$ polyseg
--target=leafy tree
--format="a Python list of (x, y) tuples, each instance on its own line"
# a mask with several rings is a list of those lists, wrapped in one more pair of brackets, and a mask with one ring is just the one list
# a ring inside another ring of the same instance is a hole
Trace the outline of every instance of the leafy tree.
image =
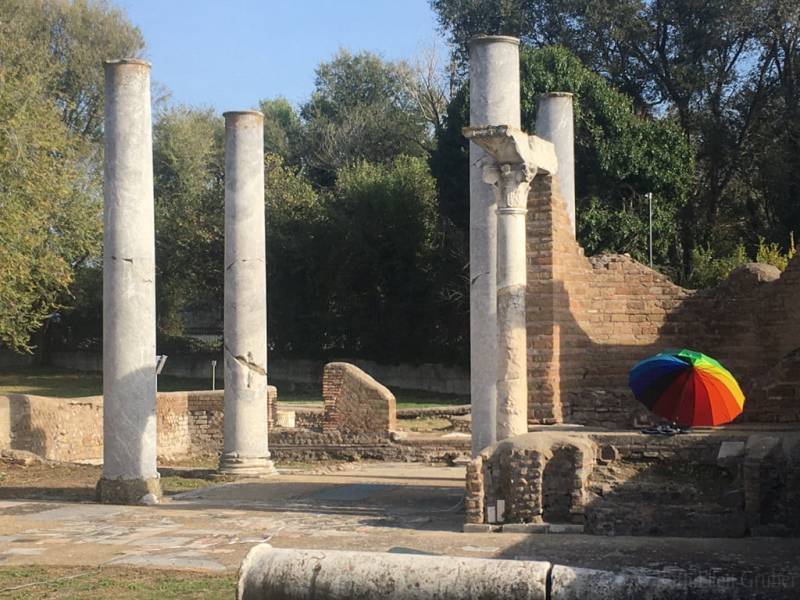
[(224, 126), (221, 118), (212, 110), (175, 107), (162, 112), (154, 128), (154, 178), (156, 213), (156, 237), (159, 326), (160, 333), (174, 336), (185, 333), (184, 314), (190, 310), (213, 314), (220, 323), (223, 280), (222, 268), (224, 249), (224, 165), (223, 146)]
[(103, 86), (103, 71), (100, 67), (103, 60), (139, 56), (145, 45), (140, 30), (130, 23), (124, 13), (104, 0), (75, 0), (67, 2), (58, 0), (0, 0), (0, 22), (9, 24), (20, 33), (25, 43), (14, 48), (15, 60), (24, 61), (43, 74), (46, 94), (54, 100), (68, 129), (72, 132), (99, 140), (102, 132)]
[(400, 155), (422, 156), (430, 146), (430, 137), (424, 114), (419, 111), (415, 97), (410, 91), (415, 84), (413, 72), (405, 63), (386, 62), (377, 56), (368, 52), (350, 53), (341, 49), (330, 62), (323, 63), (317, 68), (315, 86), (310, 100), (302, 106), (301, 115), (305, 123), (304, 149), (312, 177), (318, 184), (329, 185), (334, 181), (337, 170), (357, 161), (387, 162)]
[[(689, 193), (693, 163), (690, 149), (672, 120), (645, 118), (636, 114), (630, 100), (584, 66), (567, 50), (561, 48), (521, 49), (521, 82), (522, 126), (528, 131), (534, 131), (538, 96), (547, 91), (568, 91), (575, 95), (575, 123), (576, 185), (578, 228), (578, 237), (590, 253), (605, 251), (629, 252), (641, 260), (647, 258), (647, 205), (643, 194), (654, 192), (655, 261), (664, 267), (680, 265), (678, 232), (674, 223)], [(466, 85), (450, 103), (446, 127), (432, 160), (433, 170), (438, 179), (442, 212), (462, 229), (468, 225), (468, 146), (460, 132), (468, 122), (468, 94)]]
[(50, 319), (57, 312), (69, 319), (69, 309), (85, 296), (75, 280), (76, 270), (97, 268), (101, 230), (100, 169), (103, 74), (100, 65), (104, 58), (138, 55), (143, 46), (141, 33), (126, 20), (122, 12), (103, 1), (0, 0), (0, 205), (4, 214), (0, 228), (0, 262), (3, 266), (0, 299), (0, 342), (18, 350), (31, 350), (30, 335), (41, 325), (37, 338), (41, 359), (48, 339)]
[(519, 36), (531, 46), (565, 45), (585, 64), (632, 98), (637, 112), (674, 116), (684, 138), (692, 144), (696, 168), (691, 191), (680, 217), (684, 273), (690, 271), (694, 246), (729, 247), (743, 237), (752, 249), (759, 234), (783, 243), (787, 232), (800, 230), (797, 116), (800, 88), (796, 83), (800, 56), (800, 12), (795, 1), (783, 0), (737, 0), (730, 2), (627, 0), (620, 2), (601, 0), (431, 0), (431, 4), (463, 62), (465, 42), (475, 33), (506, 33)]
[(100, 214), (101, 206), (91, 174), (85, 171), (83, 162), (86, 152), (83, 142), (70, 134), (55, 107), (45, 94), (44, 83), (37, 73), (15, 68), (13, 61), (1, 60), (12, 52), (15, 44), (24, 43), (5, 26), (0, 33), (0, 213), (0, 261), (2, 275), (0, 279), (0, 343), (18, 351), (30, 351), (29, 336), (60, 306), (73, 278), (73, 268), (98, 252), (101, 228)]
[(302, 124), (299, 116), (292, 105), (284, 97), (277, 97), (273, 99), (264, 100), (260, 101), (260, 109), (264, 116), (264, 125), (265, 153), (278, 155), (289, 164), (296, 166), (300, 165), (302, 152)]
[(313, 187), (296, 169), (286, 165), (281, 157), (274, 154), (267, 154), (265, 180), (267, 245), (268, 328), (270, 347), (279, 353), (306, 356), (318, 356), (324, 347), (330, 344), (326, 331), (326, 323), (329, 319), (326, 281), (331, 277), (328, 273), (331, 236), (328, 226), (327, 206)]
[(328, 205), (330, 240), (328, 277), (325, 283), (330, 291), (329, 303), (333, 317), (326, 328), (330, 342), (345, 351), (378, 359), (414, 359), (433, 352), (432, 343), (438, 336), (437, 318), (443, 309), (437, 283), (437, 254), (441, 248), (436, 201), (435, 183), (424, 160), (420, 158), (401, 156), (388, 164), (358, 163), (339, 172), (335, 189)]

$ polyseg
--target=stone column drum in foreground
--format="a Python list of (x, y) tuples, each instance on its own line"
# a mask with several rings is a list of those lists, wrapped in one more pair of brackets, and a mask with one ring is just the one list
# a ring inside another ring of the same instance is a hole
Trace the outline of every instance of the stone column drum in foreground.
[(497, 252), (497, 355), (497, 410), (496, 433), (499, 440), (527, 432), (527, 407), (528, 403), (527, 370), (526, 296), (527, 273), (526, 219), (528, 191), (534, 176), (540, 171), (553, 174), (558, 169), (553, 144), (533, 136), (529, 136), (520, 130), (504, 126), (465, 129), (464, 134), (495, 159), (495, 163), (484, 163), (483, 177), (496, 196), (498, 219)]
[(225, 266), (224, 293), (224, 358), (225, 378), (224, 401), (224, 449), (220, 461), (220, 471), (228, 473), (249, 476), (263, 476), (275, 473), (268, 449), (267, 398), (267, 325), (265, 235), (263, 127), (263, 114), (253, 111), (225, 112)]
[[(497, 219), (494, 194), (491, 187), (483, 181), (483, 163), (493, 161), (480, 146), (470, 142), (470, 355), (472, 451), (474, 455), (496, 441), (496, 354), (497, 348), (496, 303)], [(470, 124), (472, 128), (503, 124), (520, 128), (519, 40), (513, 37), (499, 36), (477, 36), (470, 41)]]
[(471, 558), (463, 557), (322, 550), (281, 549), (262, 544), (251, 549), (241, 564), (237, 589), (237, 600), (454, 600), (477, 599), (510, 600), (545, 600), (547, 596), (547, 578), (551, 566), (549, 562)]
[(537, 112), (536, 129), (536, 134), (543, 139), (552, 142), (554, 146), (559, 168), (558, 182), (561, 195), (565, 202), (574, 235), (576, 230), (575, 195), (574, 150), (574, 135), (573, 94), (565, 92), (552, 92), (540, 96)]
[(99, 502), (130, 504), (140, 502), (154, 503), (161, 494), (156, 462), (156, 363), (155, 257), (150, 84), (150, 64), (139, 60), (127, 59), (105, 62), (104, 241), (103, 282), (103, 332), (104, 460), (102, 477), (96, 487)]

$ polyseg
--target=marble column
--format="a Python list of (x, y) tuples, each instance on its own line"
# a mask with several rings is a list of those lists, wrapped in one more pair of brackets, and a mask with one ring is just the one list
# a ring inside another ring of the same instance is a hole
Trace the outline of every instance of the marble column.
[(553, 143), (558, 161), (559, 174), (558, 178), (560, 193), (565, 202), (574, 235), (576, 230), (575, 196), (574, 153), (574, 135), (573, 94), (565, 92), (552, 92), (540, 96), (537, 110), (536, 131), (537, 136)]
[(139, 60), (127, 59), (105, 62), (104, 184), (103, 317), (104, 460), (102, 477), (96, 487), (99, 502), (128, 504), (157, 502), (161, 494), (156, 462), (156, 332), (154, 211), (152, 141), (150, 86), (150, 64)]
[(220, 462), (220, 471), (243, 476), (264, 476), (276, 473), (268, 450), (267, 401), (267, 328), (263, 128), (263, 114), (253, 111), (225, 112), (225, 268), (224, 291), (224, 447)]
[(489, 154), (495, 162), (484, 162), (482, 177), (495, 195), (498, 219), (497, 226), (497, 284), (496, 301), (497, 321), (496, 380), (497, 400), (496, 433), (498, 440), (526, 433), (528, 397), (527, 374), (526, 294), (527, 272), (526, 218), (528, 194), (532, 180), (538, 172), (556, 173), (558, 164), (552, 144), (534, 136), (529, 136), (518, 129), (504, 126), (465, 129), (465, 135)]
[[(496, 303), (497, 219), (494, 194), (491, 187), (483, 181), (483, 163), (492, 160), (480, 146), (470, 142), (470, 363), (472, 418), (472, 449), (473, 455), (496, 441), (497, 324)], [(520, 127), (519, 39), (502, 36), (478, 36), (471, 40), (469, 46), (470, 66), (470, 128), (505, 124)]]

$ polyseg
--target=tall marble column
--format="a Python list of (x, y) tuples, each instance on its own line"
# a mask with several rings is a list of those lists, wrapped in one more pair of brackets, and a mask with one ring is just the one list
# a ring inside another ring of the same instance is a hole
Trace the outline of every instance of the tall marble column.
[[(496, 441), (497, 321), (496, 306), (497, 218), (494, 193), (491, 188), (483, 179), (483, 163), (493, 161), (483, 149), (474, 143), (470, 143), (470, 365), (472, 416), (472, 449), (473, 455)], [(504, 124), (516, 127), (520, 126), (519, 42), (516, 38), (501, 36), (477, 36), (470, 41), (470, 128)]]
[(156, 462), (156, 335), (154, 211), (150, 79), (150, 64), (139, 60), (127, 59), (105, 62), (104, 183), (103, 319), (104, 464), (102, 477), (96, 487), (99, 502), (130, 504), (155, 502), (161, 495)]
[(225, 268), (224, 291), (224, 357), (225, 377), (224, 400), (224, 447), (220, 462), (221, 472), (247, 476), (263, 476), (275, 473), (268, 449), (267, 400), (267, 331), (263, 129), (263, 114), (255, 111), (225, 112)]
[(534, 136), (529, 136), (518, 129), (504, 126), (465, 129), (465, 135), (489, 154), (495, 162), (486, 162), (483, 167), (483, 179), (491, 187), (496, 199), (498, 219), (497, 226), (497, 350), (495, 359), (497, 368), (497, 412), (496, 431), (498, 440), (527, 433), (527, 411), (528, 399), (527, 376), (526, 290), (527, 276), (526, 214), (528, 194), (531, 182), (538, 172), (555, 173), (558, 167), (553, 145)]
[(540, 96), (537, 112), (536, 133), (539, 137), (553, 143), (558, 161), (559, 174), (558, 178), (560, 193), (565, 202), (574, 235), (576, 230), (575, 195), (574, 151), (574, 135), (573, 94), (566, 92), (552, 92)]

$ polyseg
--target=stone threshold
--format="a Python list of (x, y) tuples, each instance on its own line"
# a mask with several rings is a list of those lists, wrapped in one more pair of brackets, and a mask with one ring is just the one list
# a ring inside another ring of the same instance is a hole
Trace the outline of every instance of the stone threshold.
[(545, 534), (584, 534), (584, 525), (580, 524), (552, 523), (508, 523), (504, 524), (476, 523), (466, 523), (463, 527), (463, 533), (512, 533)]

